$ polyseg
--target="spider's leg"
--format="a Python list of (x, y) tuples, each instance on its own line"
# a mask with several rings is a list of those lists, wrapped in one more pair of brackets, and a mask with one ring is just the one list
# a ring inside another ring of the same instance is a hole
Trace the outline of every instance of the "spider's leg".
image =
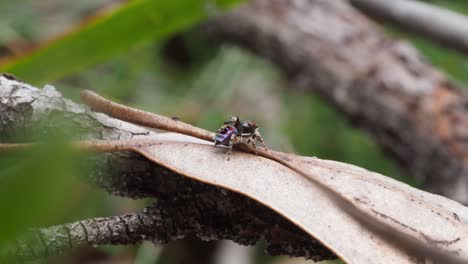
[(262, 144), (265, 150), (267, 150), (268, 149), (259, 131), (257, 131), (259, 130), (255, 131), (254, 136), (256, 139), (257, 140)]
[(257, 154), (257, 147), (255, 141), (255, 135), (251, 135), (247, 140), (246, 144), (251, 145), (255, 151), (256, 156)]
[(245, 138), (245, 135), (239, 134), (238, 141), (240, 143), (248, 143), (248, 139)]
[(232, 153), (232, 145), (231, 145), (229, 146), (228, 147), (228, 151), (226, 153), (227, 157), (227, 161), (231, 160), (230, 159), (230, 157)]
[(256, 144), (255, 139), (253, 136), (248, 139), (248, 143), (254, 148), (256, 148)]
[(237, 143), (238, 139), (235, 134), (233, 134), (230, 139), (227, 148), (228, 146), (227, 157), (228, 162), (230, 159), (231, 153), (232, 155), (233, 144), (236, 143)]

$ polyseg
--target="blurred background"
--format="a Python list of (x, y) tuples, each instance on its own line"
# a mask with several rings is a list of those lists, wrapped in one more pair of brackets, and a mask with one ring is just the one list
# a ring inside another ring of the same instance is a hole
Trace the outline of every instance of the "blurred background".
[[(384, 155), (366, 134), (350, 126), (339, 113), (318, 97), (295, 89), (289, 89), (280, 72), (272, 65), (236, 47), (214, 43), (203, 38), (192, 27), (205, 16), (220, 13), (222, 8), (207, 1), (196, 11), (159, 1), (171, 11), (160, 22), (155, 15), (153, 26), (123, 33), (121, 28), (125, 21), (138, 21), (144, 14), (129, 1), (105, 0), (31, 0), (11, 1), (1, 0), (0, 5), (0, 71), (10, 71), (21, 79), (38, 87), (51, 84), (67, 97), (77, 101), (81, 89), (92, 89), (107, 97), (130, 106), (169, 116), (176, 116), (185, 121), (213, 131), (232, 113), (244, 119), (256, 120), (267, 143), (271, 149), (345, 162), (360, 166), (417, 186), (415, 182)], [(0, 220), (0, 244), (26, 226), (45, 226), (94, 217), (114, 215), (135, 211), (144, 206), (148, 201), (125, 199), (109, 195), (103, 191), (86, 185), (78, 178), (87, 171), (76, 169), (80, 155), (64, 149), (61, 144), (51, 144), (49, 148), (38, 148), (31, 152), (21, 152), (16, 155), (0, 155), (0, 208), (2, 212), (15, 211), (14, 218)], [(121, 246), (76, 249), (69, 254), (46, 260), (50, 263), (156, 263), (165, 264), (190, 263), (190, 253), (201, 252), (210, 256), (217, 263), (288, 264), (313, 262), (300, 259), (265, 256), (262, 245), (254, 247), (242, 247), (229, 242), (204, 242), (188, 239), (156, 247), (150, 243), (132, 246)], [(468, 60), (457, 52), (442, 48), (428, 40), (401, 31), (389, 25), (383, 25), (388, 33), (409, 40), (434, 64), (456, 81), (468, 84)], [(86, 21), (99, 22), (109, 14), (119, 15), (126, 11), (124, 22), (94, 24), (87, 33), (105, 36), (101, 42), (87, 43), (86, 30), (73, 38), (63, 37), (68, 31), (79, 31), (88, 26)], [(433, 0), (429, 1), (468, 15), (468, 1)], [(34, 47), (47, 45), (52, 39), (56, 45), (43, 53), (50, 52), (47, 60), (27, 53)], [(107, 47), (90, 57), (83, 56), (90, 45)], [(49, 165), (46, 159), (51, 156), (60, 156), (62, 160)], [(44, 195), (42, 185), (53, 190)], [(58, 143), (60, 137), (48, 137), (53, 142)]]

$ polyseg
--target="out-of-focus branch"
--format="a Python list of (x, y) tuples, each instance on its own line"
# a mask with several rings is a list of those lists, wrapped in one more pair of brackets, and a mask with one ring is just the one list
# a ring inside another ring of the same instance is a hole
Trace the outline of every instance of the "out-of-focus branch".
[[(131, 244), (143, 240), (150, 240), (157, 243), (164, 243), (190, 235), (205, 240), (215, 240), (228, 239), (243, 245), (251, 245), (265, 239), (269, 255), (278, 255), (301, 256), (315, 260), (332, 259), (337, 257), (317, 241), (275, 213), (256, 202), (236, 193), (189, 179), (152, 162), (137, 154), (126, 152), (117, 152), (92, 156), (87, 162), (94, 167), (88, 180), (92, 183), (114, 194), (135, 198), (149, 197), (158, 199), (158, 203), (139, 212), (116, 217), (109, 217), (85, 220), (70, 224), (34, 230), (20, 240), (9, 249), (9, 255), (18, 255), (24, 259), (37, 258), (55, 254), (80, 245)], [(42, 135), (58, 129), (54, 121), (58, 116), (66, 117), (66, 126), (80, 133), (70, 135), (78, 139), (133, 139), (150, 140), (155, 132), (92, 111), (87, 107), (66, 99), (51, 86), (40, 89), (14, 80), (9, 76), (0, 76), (0, 141), (5, 142), (23, 142), (16, 135), (25, 135), (24, 131), (40, 128)]]
[(148, 240), (158, 243), (164, 243), (168, 241), (184, 235), (176, 232), (183, 232), (177, 229), (173, 234), (165, 233), (160, 209), (155, 207), (149, 207), (138, 213), (127, 214), (121, 216), (90, 219), (62, 225), (39, 229), (29, 231), (4, 250), (1, 255), (3, 258), (19, 260), (29, 260), (57, 255), (75, 247), (86, 245), (91, 246), (118, 244), (126, 245)]
[(420, 181), (425, 189), (468, 204), (468, 132), (468, 95), (425, 61), (413, 47), (406, 43), (386, 36), (378, 26), (343, 0), (328, 1), (324, 0), (309, 1), (305, 0), (256, 0), (228, 14), (215, 18), (201, 28), (212, 38), (244, 47), (276, 63), (291, 82), (292, 86), (319, 93), (345, 114), (352, 123), (368, 131), (384, 149)]
[(448, 47), (456, 49), (468, 55), (468, 17), (458, 13), (419, 1), (409, 0), (394, 0), (390, 1), (384, 0), (350, 0), (352, 4), (371, 16), (391, 22), (401, 26), (403, 30), (408, 30), (420, 34), (436, 41)]

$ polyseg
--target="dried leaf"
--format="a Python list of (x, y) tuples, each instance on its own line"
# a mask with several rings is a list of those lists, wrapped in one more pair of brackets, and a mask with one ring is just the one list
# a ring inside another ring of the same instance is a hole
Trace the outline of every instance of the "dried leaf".
[[(130, 148), (151, 160), (181, 174), (196, 180), (228, 189), (245, 195), (267, 206), (291, 221), (329, 248), (344, 260), (350, 263), (416, 263), (417, 259), (400, 246), (387, 240), (378, 232), (363, 225), (351, 215), (324, 190), (303, 176), (272, 160), (235, 151), (228, 162), (224, 148), (215, 148), (207, 142), (179, 134), (165, 133), (156, 135), (154, 143)], [(419, 190), (387, 177), (348, 164), (280, 153), (292, 163), (325, 183), (361, 209), (369, 212), (398, 231), (412, 236), (421, 243), (437, 247), (462, 258), (468, 259), (468, 238), (467, 234), (468, 210), (462, 205), (449, 199)]]

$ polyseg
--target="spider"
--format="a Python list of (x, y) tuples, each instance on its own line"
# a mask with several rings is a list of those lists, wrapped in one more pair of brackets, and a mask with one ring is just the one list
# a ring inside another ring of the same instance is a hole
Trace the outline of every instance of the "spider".
[(220, 145), (225, 146), (229, 148), (228, 154), (231, 154), (233, 144), (239, 143), (243, 143), (250, 144), (254, 148), (256, 148), (256, 142), (258, 141), (262, 144), (265, 149), (267, 149), (266, 145), (261, 135), (255, 122), (250, 120), (242, 121), (241, 122), (238, 116), (231, 116), (229, 120), (224, 122), (224, 125), (216, 132), (216, 136), (214, 138), (215, 146)]

